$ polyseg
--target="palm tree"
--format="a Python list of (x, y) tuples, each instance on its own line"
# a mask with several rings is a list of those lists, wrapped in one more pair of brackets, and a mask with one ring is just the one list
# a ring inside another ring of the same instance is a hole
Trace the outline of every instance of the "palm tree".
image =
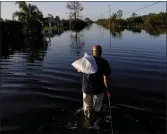
[(42, 27), (43, 21), (43, 16), (42, 12), (38, 9), (38, 7), (34, 5), (28, 4), (24, 1), (17, 1), (16, 3), (19, 7), (19, 11), (14, 12), (13, 15), (13, 19), (15, 19), (17, 17), (19, 21), (26, 24), (25, 26), (30, 30), (32, 27), (36, 27), (35, 24), (41, 24)]

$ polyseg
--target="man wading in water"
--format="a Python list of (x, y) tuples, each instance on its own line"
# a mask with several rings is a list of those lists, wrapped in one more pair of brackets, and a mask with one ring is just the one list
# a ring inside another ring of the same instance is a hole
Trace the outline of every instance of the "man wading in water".
[[(98, 67), (98, 71), (96, 73), (92, 74), (84, 74), (83, 77), (82, 92), (83, 90), (83, 109), (85, 118), (88, 122), (88, 126), (91, 127), (94, 123), (95, 119), (100, 116), (100, 112), (103, 101), (104, 93), (108, 88), (109, 82), (109, 76), (111, 73), (110, 67), (107, 60), (106, 60), (101, 57), (102, 53), (102, 47), (99, 45), (94, 45), (92, 49), (92, 54), (95, 60)], [(79, 69), (78, 72), (80, 72)]]

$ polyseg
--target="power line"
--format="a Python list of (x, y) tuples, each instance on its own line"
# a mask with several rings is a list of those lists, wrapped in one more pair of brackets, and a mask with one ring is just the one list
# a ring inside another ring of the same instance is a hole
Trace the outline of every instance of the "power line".
[[(159, 3), (161, 2), (156, 2), (154, 3), (143, 7), (129, 12), (123, 13), (123, 16), (125, 14), (134, 13), (135, 12), (143, 9), (154, 5)], [(103, 16), (103, 15), (102, 14), (102, 16)]]
[(141, 8), (137, 9), (136, 10), (125, 13), (123, 14), (127, 14), (135, 12), (140, 10), (154, 5), (159, 3), (161, 2), (156, 2), (152, 4)]
[(111, 6), (109, 4), (109, 27), (110, 29), (111, 20), (110, 22), (111, 16)]

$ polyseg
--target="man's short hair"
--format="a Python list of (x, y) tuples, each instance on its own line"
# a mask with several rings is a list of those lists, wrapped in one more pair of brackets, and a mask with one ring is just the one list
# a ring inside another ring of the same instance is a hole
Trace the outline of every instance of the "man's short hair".
[(92, 49), (92, 53), (94, 57), (95, 56), (100, 57), (102, 54), (102, 47), (99, 45), (94, 45)]

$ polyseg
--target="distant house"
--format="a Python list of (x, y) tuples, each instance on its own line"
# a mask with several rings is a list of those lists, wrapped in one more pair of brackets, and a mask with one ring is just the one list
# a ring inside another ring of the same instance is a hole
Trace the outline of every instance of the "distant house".
[(92, 20), (88, 19), (90, 18), (85, 18), (84, 20), (85, 22), (90, 24), (91, 22), (92, 24)]
[(58, 16), (56, 16), (56, 18), (51, 17), (47, 17), (45, 18), (46, 22), (46, 24), (47, 22), (49, 27), (52, 27), (57, 26), (55, 27), (63, 26), (63, 22), (60, 20)]

